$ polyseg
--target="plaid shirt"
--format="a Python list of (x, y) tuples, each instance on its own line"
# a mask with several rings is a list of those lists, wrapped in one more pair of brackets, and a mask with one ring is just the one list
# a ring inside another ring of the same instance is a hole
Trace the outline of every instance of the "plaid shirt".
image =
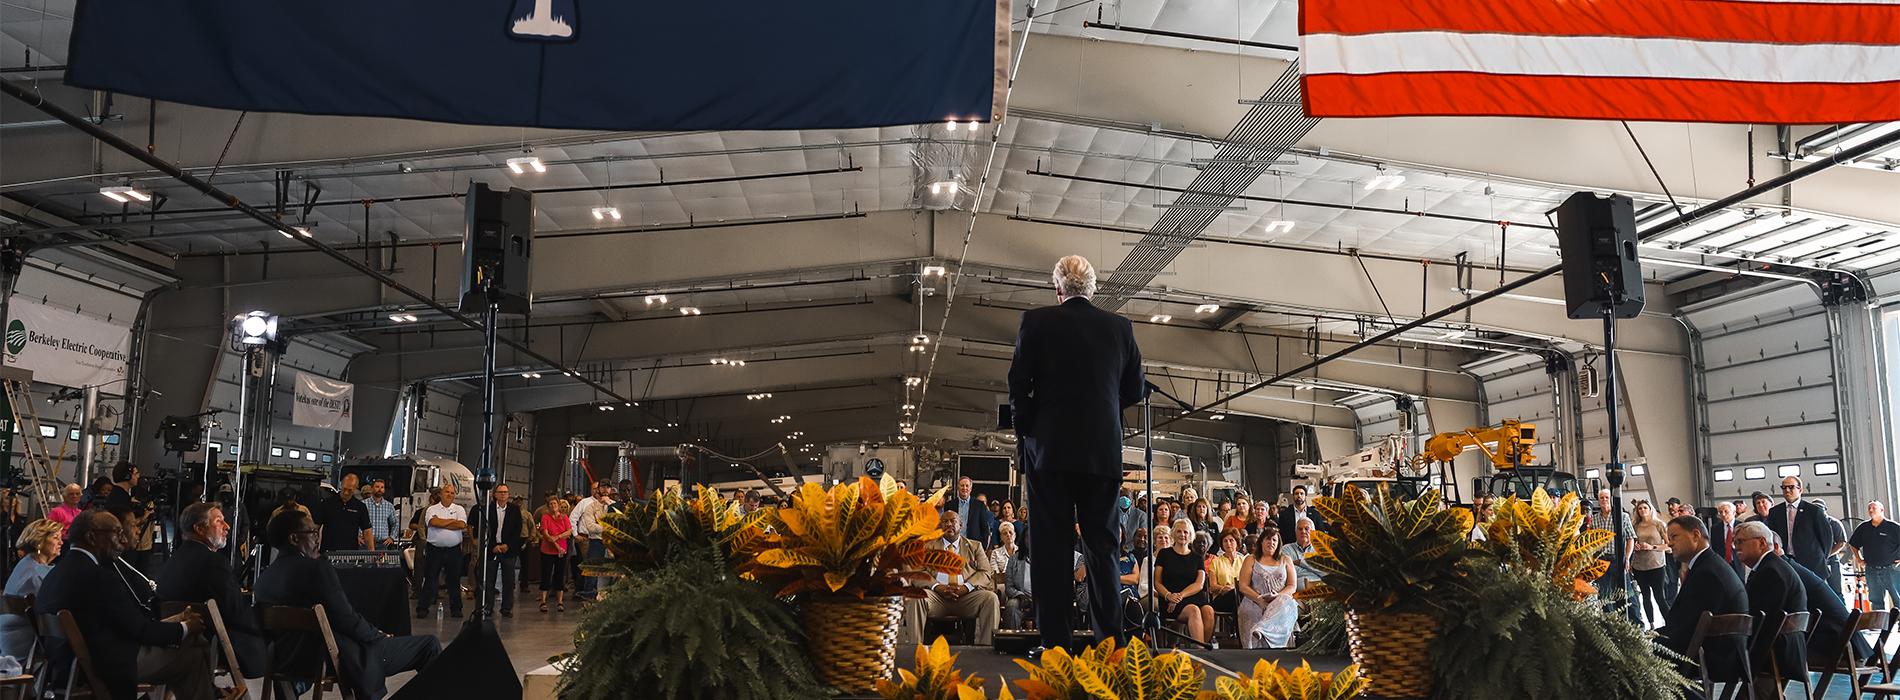
[(367, 498), (362, 500), (368, 510), (371, 529), (375, 545), (379, 547), (386, 540), (395, 538), (402, 531), (396, 506), (386, 499), (374, 498)]

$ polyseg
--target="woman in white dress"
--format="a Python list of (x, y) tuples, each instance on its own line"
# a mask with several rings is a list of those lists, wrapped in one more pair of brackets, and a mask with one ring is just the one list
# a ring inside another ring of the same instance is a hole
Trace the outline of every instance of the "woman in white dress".
[(1247, 574), (1239, 579), (1238, 623), (1244, 647), (1250, 649), (1287, 647), (1298, 624), (1298, 606), (1293, 597), (1297, 582), (1290, 559), (1281, 555), (1277, 527), (1265, 523), (1243, 568)]

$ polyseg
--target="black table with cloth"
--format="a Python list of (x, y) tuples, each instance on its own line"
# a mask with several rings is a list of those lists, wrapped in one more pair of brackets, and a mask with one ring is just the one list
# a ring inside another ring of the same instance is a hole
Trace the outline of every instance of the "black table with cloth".
[(337, 567), (336, 573), (352, 606), (366, 619), (380, 630), (393, 636), (403, 636), (411, 634), (411, 618), (409, 614), (408, 579), (405, 570), (399, 566), (382, 568), (370, 567)]

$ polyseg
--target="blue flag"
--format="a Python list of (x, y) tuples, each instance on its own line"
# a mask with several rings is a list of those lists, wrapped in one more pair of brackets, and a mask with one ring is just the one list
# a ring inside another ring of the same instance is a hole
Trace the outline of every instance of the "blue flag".
[(397, 117), (470, 124), (637, 131), (838, 128), (992, 119), (1007, 50), (1007, 0), (819, 0), (814, 2), (587, 0), (80, 0), (75, 20), (67, 79), (74, 86), (225, 109), (334, 115)]

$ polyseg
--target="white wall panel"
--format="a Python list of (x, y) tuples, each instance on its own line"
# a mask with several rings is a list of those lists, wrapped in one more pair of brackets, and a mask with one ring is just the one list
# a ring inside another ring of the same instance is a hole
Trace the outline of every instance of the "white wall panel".
[(419, 456), (442, 457), (467, 462), (459, 457), (459, 444), (460, 418), (464, 394), (464, 388), (458, 384), (436, 382), (429, 385), (426, 401), (426, 409), (418, 423), (419, 430), (416, 439), (416, 450)]

